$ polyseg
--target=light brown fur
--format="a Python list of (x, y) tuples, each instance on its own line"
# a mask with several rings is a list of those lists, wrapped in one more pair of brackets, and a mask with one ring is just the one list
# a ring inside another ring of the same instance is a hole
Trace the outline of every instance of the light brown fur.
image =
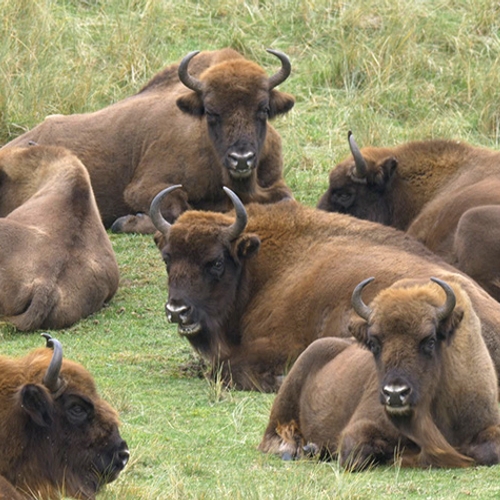
[[(303, 444), (307, 443), (324, 456), (339, 456), (342, 465), (350, 470), (360, 470), (374, 462), (390, 462), (399, 457), (405, 467), (466, 467), (475, 463), (492, 465), (500, 460), (500, 416), (498, 405), (496, 372), (482, 337), (480, 322), (459, 280), (451, 276), (449, 283), (457, 296), (457, 304), (452, 315), (441, 323), (436, 320), (436, 310), (444, 301), (444, 293), (437, 285), (425, 280), (403, 280), (378, 293), (370, 305), (372, 312), (368, 322), (357, 317), (352, 319), (351, 330), (361, 344), (369, 343), (373, 335), (381, 345), (380, 354), (374, 355), (357, 344), (350, 345), (340, 339), (331, 338), (317, 340), (301, 355), (286, 378), (273, 404), (269, 422), (259, 449), (264, 452), (296, 457), (304, 456)], [(390, 376), (404, 377), (411, 382), (414, 392), (411, 411), (403, 416), (392, 416), (385, 411), (378, 394), (384, 382), (396, 380)], [(435, 332), (439, 340), (432, 355), (421, 354), (422, 344)]]
[[(462, 275), (413, 239), (396, 230), (339, 214), (331, 214), (302, 206), (294, 201), (284, 201), (270, 206), (248, 205), (248, 224), (243, 234), (235, 241), (228, 243), (221, 238), (221, 230), (233, 222), (235, 216), (188, 211), (172, 226), (168, 239), (158, 236), (157, 243), (169, 265), (169, 287), (170, 301), (180, 293), (206, 314), (208, 327), (196, 336), (186, 337), (216, 368), (222, 362), (228, 376), (238, 388), (274, 391), (287, 368), (314, 339), (329, 336), (349, 336), (350, 295), (355, 286), (369, 274), (377, 279), (367, 292), (368, 298), (403, 277), (426, 278), (436, 276), (445, 280), (457, 279), (468, 292), (483, 323), (482, 330), (496, 367), (500, 373), (500, 305), (470, 279)], [(219, 284), (207, 286), (204, 275), (207, 264), (218, 257), (224, 255), (226, 270)]]
[[(285, 183), (282, 172), (281, 138), (275, 129), (268, 124), (264, 142), (260, 147), (258, 164), (249, 178), (238, 180), (233, 179), (221, 162), (220, 154), (208, 134), (204, 105), (212, 106), (230, 124), (224, 132), (221, 141), (235, 141), (238, 136), (250, 137), (255, 132), (249, 129), (257, 124), (256, 111), (262, 101), (269, 100), (270, 118), (287, 111), (294, 105), (291, 95), (268, 89), (268, 77), (262, 68), (231, 49), (200, 52), (189, 65), (189, 73), (204, 81), (207, 87), (202, 96), (186, 88), (179, 80), (177, 73), (179, 63), (173, 64), (157, 75), (138, 93), (93, 113), (51, 116), (33, 129), (3, 147), (26, 146), (30, 140), (40, 144), (64, 146), (78, 156), (88, 169), (97, 202), (105, 227), (110, 227), (116, 219), (121, 218), (113, 227), (117, 231), (155, 232), (148, 217), (125, 217), (140, 212), (147, 214), (152, 200), (158, 191), (172, 184), (182, 184), (183, 188), (175, 193), (162, 208), (165, 216), (171, 221), (188, 208), (226, 211), (229, 207), (221, 189), (224, 184), (235, 190), (245, 202), (270, 203), (292, 195)], [(183, 102), (183, 112), (177, 103)], [(231, 144), (219, 144), (222, 149)]]
[[(367, 183), (357, 182), (352, 177), (354, 162), (352, 155), (340, 163), (330, 172), (330, 186), (318, 203), (318, 207), (328, 211), (338, 211), (385, 224), (406, 231), (448, 262), (466, 272), (483, 286), (491, 295), (500, 301), (500, 239), (492, 234), (500, 224), (500, 211), (494, 207), (500, 205), (500, 152), (472, 146), (466, 143), (451, 141), (432, 140), (402, 144), (393, 148), (371, 147), (362, 148), (361, 152), (367, 163)], [(351, 198), (342, 200), (342, 196)]]
[(119, 270), (111, 244), (101, 221), (92, 192), (88, 173), (80, 161), (66, 149), (48, 146), (30, 146), (26, 148), (0, 149), (0, 217), (0, 265), (2, 272), (0, 279), (0, 316), (20, 330), (34, 330), (42, 328), (64, 328), (97, 311), (114, 296), (119, 282)]

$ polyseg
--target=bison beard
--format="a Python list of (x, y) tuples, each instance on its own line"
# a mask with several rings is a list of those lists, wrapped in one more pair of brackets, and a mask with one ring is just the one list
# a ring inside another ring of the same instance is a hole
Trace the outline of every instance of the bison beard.
[(500, 462), (500, 419), (496, 373), (480, 332), (480, 324), (467, 295), (456, 281), (450, 284), (435, 278), (431, 279), (443, 289), (422, 280), (401, 280), (378, 294), (368, 307), (361, 299), (361, 291), (372, 279), (362, 281), (353, 293), (352, 306), (359, 318), (353, 316), (350, 326), (352, 334), (363, 347), (342, 339), (326, 338), (315, 341), (297, 360), (276, 397), (260, 449), (287, 457), (302, 456), (312, 450), (328, 456), (338, 456), (340, 462), (347, 470), (361, 470), (374, 463), (392, 462), (397, 456), (405, 467), (467, 467), (475, 464), (490, 465)]
[(116, 479), (128, 461), (129, 453), (126, 442), (120, 437), (116, 412), (104, 401), (97, 396), (93, 381), (88, 373), (78, 364), (62, 359), (62, 348), (58, 341), (45, 334), (48, 346), (54, 347), (53, 356), (48, 349), (39, 349), (19, 361), (0, 357), (0, 384), (10, 388), (2, 393), (0, 404), (0, 492), (9, 488), (6, 484), (10, 484), (16, 489), (19, 496), (13, 498), (28, 498), (39, 497), (45, 500), (60, 498), (61, 494), (79, 499), (92, 500), (103, 485)]

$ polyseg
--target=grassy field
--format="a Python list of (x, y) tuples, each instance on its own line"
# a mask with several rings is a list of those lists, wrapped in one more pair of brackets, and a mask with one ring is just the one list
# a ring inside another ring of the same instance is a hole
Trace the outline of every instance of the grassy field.
[[(359, 144), (393, 145), (409, 139), (454, 138), (493, 148), (500, 146), (500, 7), (497, 0), (360, 0), (356, 2), (325, 0), (202, 0), (0, 0), (0, 145), (39, 123), (47, 114), (93, 111), (134, 93), (157, 72), (190, 51), (232, 46), (274, 73), (277, 60), (265, 52), (266, 46), (282, 50), (292, 59), (292, 76), (279, 88), (297, 97), (293, 111), (273, 122), (283, 137), (286, 179), (299, 200), (313, 207), (326, 187), (328, 171), (347, 154), (347, 130), (353, 129)], [(283, 462), (255, 450), (265, 429), (273, 395), (229, 391), (192, 373), (197, 360), (189, 347), (166, 321), (163, 308), (167, 293), (165, 268), (150, 236), (110, 234), (121, 268), (121, 287), (109, 307), (69, 329), (57, 333), (68, 357), (81, 362), (93, 372), (103, 395), (121, 412), (122, 434), (131, 448), (131, 462), (119, 479), (104, 490), (99, 499), (383, 499), (491, 499), (500, 497), (499, 467), (467, 470), (419, 471), (385, 467), (358, 474), (343, 473), (335, 463)], [(0, 327), (1, 353), (15, 355), (44, 344), (38, 334), (21, 334), (3, 323)]]

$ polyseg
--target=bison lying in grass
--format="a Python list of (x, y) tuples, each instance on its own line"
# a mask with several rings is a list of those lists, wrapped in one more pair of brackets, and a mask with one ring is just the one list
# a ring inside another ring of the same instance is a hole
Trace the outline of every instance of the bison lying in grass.
[(235, 50), (227, 49), (190, 53), (179, 63), (172, 64), (158, 74), (136, 94), (96, 112), (65, 116), (55, 114), (3, 147), (25, 146), (31, 141), (46, 145), (64, 146), (78, 156), (88, 169), (99, 209), (105, 226), (119, 232), (155, 232), (147, 215), (152, 199), (162, 188), (181, 182), (184, 186), (161, 207), (165, 217), (171, 221), (188, 208), (226, 211), (229, 207), (222, 191), (222, 185), (229, 185), (245, 202), (270, 203), (292, 195), (283, 178), (281, 140), (277, 131), (267, 121), (289, 111), (294, 105), (293, 97), (276, 89), (291, 73), (291, 65), (287, 56), (281, 52), (268, 50), (281, 61), (281, 69), (269, 77), (258, 64), (246, 59)]
[(482, 332), (494, 359), (496, 369), (500, 373), (500, 305), (468, 277), (461, 275), (415, 240), (392, 228), (344, 215), (328, 213), (305, 207), (291, 199), (270, 205), (251, 204), (246, 209), (235, 194), (226, 189), (236, 208), (235, 215), (196, 211), (187, 211), (173, 224), (166, 222), (158, 208), (163, 197), (169, 195), (174, 186), (159, 194), (152, 203), (151, 214), (159, 230), (156, 240), (167, 268), (169, 296), (165, 307), (168, 319), (177, 324), (179, 333), (211, 363), (216, 373), (221, 371), (225, 380), (242, 389), (276, 390), (287, 368), (308, 345), (316, 339), (327, 336), (349, 336), (350, 292), (368, 272), (377, 278), (371, 294), (403, 277), (424, 278), (433, 275), (445, 280), (452, 279), (459, 281), (470, 296), (483, 325)]
[[(127, 463), (129, 455), (127, 444), (120, 436), (118, 429), (118, 418), (114, 409), (98, 396), (93, 378), (81, 365), (63, 358), (62, 347), (58, 341), (45, 334), (48, 348), (37, 349), (21, 359), (0, 356), (0, 499), (3, 492), (5, 499), (59, 499), (63, 495), (85, 500), (93, 500), (103, 485), (116, 479)], [(19, 496), (13, 496), (12, 490)]]
[(100, 309), (116, 292), (119, 281), (119, 269), (110, 241), (100, 218), (91, 187), (88, 173), (82, 163), (69, 151), (60, 147), (31, 145), (25, 148), (0, 149), (0, 269), (0, 316), (20, 330), (53, 329), (65, 328)]
[(407, 143), (391, 148), (367, 147), (360, 150), (350, 133), (349, 139), (352, 155), (331, 170), (329, 188), (319, 201), (318, 207), (324, 210), (350, 214), (357, 217), (382, 223), (408, 232), (445, 260), (471, 276), (493, 296), (500, 301), (500, 152), (476, 147), (456, 141), (433, 140)]
[(332, 338), (317, 340), (301, 355), (287, 377), (274, 402), (268, 426), (259, 448), (264, 452), (276, 453), (288, 458), (314, 453), (338, 457), (341, 464), (349, 470), (359, 470), (375, 462), (391, 462), (399, 453), (404, 466), (466, 467), (475, 464), (497, 464), (500, 458), (500, 419), (496, 371), (481, 334), (481, 324), (467, 294), (456, 279), (446, 282), (433, 278), (434, 283), (417, 280), (403, 280), (378, 293), (368, 307), (361, 298), (361, 290), (370, 280), (364, 280), (353, 293), (353, 308), (360, 317), (351, 321), (350, 330), (359, 343), (354, 344), (346, 340)]

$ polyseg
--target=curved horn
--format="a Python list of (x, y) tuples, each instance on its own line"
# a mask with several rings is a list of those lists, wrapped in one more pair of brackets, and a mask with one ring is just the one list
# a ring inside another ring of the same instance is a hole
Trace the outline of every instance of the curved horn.
[(226, 193), (230, 198), (232, 202), (235, 209), (236, 215), (236, 219), (234, 223), (227, 229), (226, 235), (229, 241), (234, 241), (244, 230), (248, 222), (248, 218), (246, 210), (243, 204), (237, 195), (232, 191), (228, 188), (224, 186), (223, 188)]
[(455, 294), (450, 286), (446, 282), (434, 277), (429, 278), (441, 287), (445, 292), (446, 296), (446, 300), (444, 305), (440, 306), (437, 310), (437, 318), (439, 322), (449, 317), (455, 307), (456, 303), (456, 298)]
[(363, 288), (370, 283), (376, 278), (371, 277), (364, 280), (357, 285), (354, 290), (352, 296), (351, 303), (354, 310), (360, 317), (369, 322), (369, 318), (372, 312), (371, 308), (366, 305), (363, 301), (361, 295)]
[(288, 78), (291, 72), (291, 64), (289, 58), (283, 53), (279, 51), (267, 48), (267, 51), (280, 59), (282, 66), (280, 70), (269, 78), (269, 91), (275, 87), (280, 84)]
[(192, 58), (197, 55), (201, 51), (193, 51), (186, 55), (182, 60), (179, 66), (178, 71), (178, 75), (180, 80), (185, 86), (194, 91), (200, 93), (203, 89), (203, 85), (201, 81), (192, 76), (188, 72), (188, 66)]
[(161, 203), (166, 195), (172, 191), (183, 186), (180, 184), (171, 186), (161, 191), (156, 195), (152, 201), (150, 206), (149, 215), (153, 223), (158, 230), (163, 234), (167, 236), (170, 229), (171, 225), (163, 216), (160, 209)]
[(354, 158), (356, 170), (356, 176), (362, 179), (366, 178), (367, 174), (367, 165), (365, 159), (364, 159), (351, 131), (348, 131), (348, 140), (351, 152)]
[(56, 392), (61, 386), (61, 382), (59, 375), (62, 364), (63, 354), (62, 346), (60, 342), (52, 337), (47, 333), (40, 334), (46, 339), (46, 347), (53, 348), (54, 352), (48, 368), (43, 379), (43, 384), (52, 392)]

